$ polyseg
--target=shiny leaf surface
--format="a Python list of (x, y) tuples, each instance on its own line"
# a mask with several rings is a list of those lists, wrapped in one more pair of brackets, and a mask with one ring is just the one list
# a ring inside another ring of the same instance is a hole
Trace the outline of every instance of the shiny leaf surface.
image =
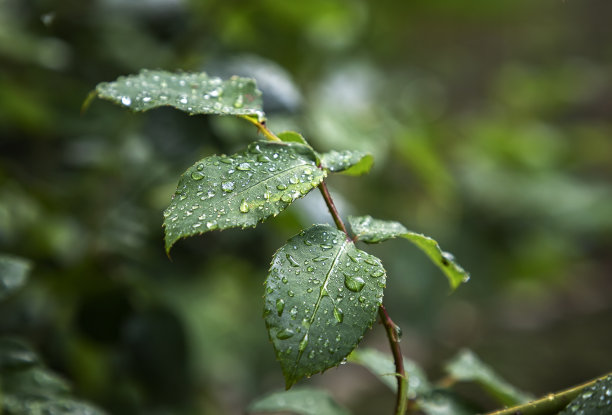
[(211, 156), (198, 161), (182, 175), (171, 203), (164, 213), (165, 242), (167, 252), (181, 238), (203, 233), (211, 230), (254, 226), (268, 217), (277, 215), (295, 200), (305, 195), (319, 184), (326, 175), (325, 171), (316, 166), (316, 157), (312, 149), (303, 145), (292, 143), (255, 142), (251, 144), (246, 151), (230, 156)]
[(453, 289), (463, 282), (467, 282), (471, 276), (456, 262), (453, 255), (442, 250), (437, 242), (433, 239), (424, 235), (410, 231), (399, 222), (374, 219), (370, 216), (364, 216), (358, 217), (350, 216), (349, 222), (353, 231), (359, 240), (368, 243), (376, 243), (383, 242), (389, 239), (399, 237), (407, 239), (413, 243), (429, 256), (429, 257), (444, 273)]
[(96, 93), (98, 97), (114, 102), (135, 111), (140, 112), (163, 106), (170, 106), (191, 114), (244, 115), (253, 115), (263, 120), (261, 93), (257, 88), (254, 80), (249, 78), (233, 77), (227, 80), (216, 77), (211, 77), (204, 73), (186, 73), (182, 72), (174, 73), (158, 70), (142, 70), (139, 74), (119, 77), (116, 81), (97, 84)]
[(376, 318), (378, 308), (382, 301), (386, 275), (379, 259), (356, 248), (344, 233), (328, 225), (315, 225), (290, 239), (274, 256), (266, 283), (264, 316), (269, 335), (282, 368), (288, 388), (301, 378), (323, 371), (341, 363), (356, 346)]

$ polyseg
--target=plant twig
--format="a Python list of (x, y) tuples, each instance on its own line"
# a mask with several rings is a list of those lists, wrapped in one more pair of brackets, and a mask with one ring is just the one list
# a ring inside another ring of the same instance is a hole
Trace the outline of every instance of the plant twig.
[(379, 313), (382, 323), (385, 327), (395, 363), (397, 382), (398, 384), (395, 411), (395, 415), (404, 415), (408, 406), (407, 394), (408, 382), (404, 367), (402, 354), (399, 343), (399, 339), (396, 332), (396, 327), (397, 327), (388, 314), (385, 307), (381, 304), (379, 308)]
[(261, 122), (257, 119), (251, 116), (247, 115), (240, 115), (240, 118), (244, 119), (255, 125), (258, 129), (268, 140), (273, 141), (283, 141), (279, 137), (274, 134), (271, 130), (269, 130), (265, 124), (265, 121), (261, 121)]
[(324, 181), (319, 185), (319, 189), (325, 201), (329, 211), (334, 220), (335, 223), (338, 229), (342, 231), (346, 234), (347, 238), (350, 238), (349, 234), (345, 225), (340, 217), (325, 183)]
[(490, 413), (487, 415), (551, 415), (556, 414), (564, 408), (586, 388), (607, 377), (612, 375), (612, 372), (604, 376), (556, 393), (552, 393), (534, 401)]

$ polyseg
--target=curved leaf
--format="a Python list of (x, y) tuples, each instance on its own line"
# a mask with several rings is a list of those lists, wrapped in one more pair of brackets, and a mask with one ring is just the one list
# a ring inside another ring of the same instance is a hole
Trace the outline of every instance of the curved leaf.
[(369, 172), (373, 164), (373, 159), (372, 155), (361, 151), (351, 150), (347, 150), (343, 151), (331, 151), (321, 155), (321, 163), (322, 167), (327, 169), (332, 172), (339, 172), (348, 175), (358, 176)]
[(275, 253), (266, 283), (264, 316), (268, 332), (284, 374), (288, 389), (299, 379), (327, 369), (341, 363), (356, 346), (376, 318), (378, 308), (382, 302), (386, 274), (378, 258), (357, 249), (344, 233), (328, 225), (316, 225), (288, 240), (286, 244)]
[(353, 231), (356, 235), (358, 240), (368, 243), (376, 243), (383, 242), (391, 238), (400, 237), (407, 239), (412, 242), (429, 256), (432, 261), (444, 272), (453, 290), (460, 284), (469, 280), (470, 276), (455, 260), (453, 255), (447, 252), (443, 251), (435, 240), (424, 235), (410, 231), (404, 227), (401, 223), (393, 221), (387, 221), (375, 219), (370, 216), (363, 216), (359, 217), (349, 216), (349, 222)]
[(333, 399), (326, 391), (306, 388), (301, 388), (293, 390), (274, 393), (259, 399), (250, 405), (248, 411), (250, 413), (260, 413), (288, 411), (294, 413), (302, 415), (349, 415), (348, 411), (333, 400)]
[(293, 142), (300, 143), (305, 145), (309, 145), (305, 138), (300, 134), (296, 132), (290, 131), (285, 131), (280, 133), (279, 134), (278, 132), (277, 137), (284, 142)]
[(526, 402), (534, 398), (532, 396), (519, 390), (507, 382), (494, 372), (489, 366), (484, 363), (470, 350), (463, 350), (451, 361), (446, 365), (446, 369), (449, 374), (456, 379), (462, 381), (472, 381), (476, 382), (484, 388), (504, 405), (510, 406)]
[(164, 221), (166, 252), (178, 239), (217, 229), (253, 226), (271, 216), (275, 216), (296, 199), (301, 197), (320, 184), (327, 172), (317, 167), (315, 153), (308, 147), (294, 143), (255, 142), (251, 144), (246, 151), (230, 156), (211, 156), (198, 161), (182, 175), (170, 206), (164, 212)]
[(261, 120), (264, 115), (262, 108), (261, 92), (257, 88), (254, 80), (249, 78), (233, 77), (228, 80), (223, 80), (217, 77), (210, 77), (205, 73), (174, 73), (158, 70), (148, 70), (144, 69), (137, 75), (122, 76), (113, 82), (99, 83), (96, 88), (97, 96), (111, 101), (136, 111), (144, 111), (163, 106), (169, 106), (193, 114), (244, 115), (255, 115)]
[(20, 258), (7, 255), (0, 255), (0, 301), (7, 297), (26, 283), (28, 274), (30, 270), (31, 266), (30, 262)]

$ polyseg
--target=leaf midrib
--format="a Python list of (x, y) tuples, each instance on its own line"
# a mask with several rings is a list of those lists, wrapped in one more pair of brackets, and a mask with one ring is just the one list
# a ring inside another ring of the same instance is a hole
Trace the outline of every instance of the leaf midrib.
[[(305, 335), (302, 337), (302, 341), (306, 336), (308, 336), (316, 315), (320, 306), (323, 297), (323, 290), (326, 290), (332, 273), (339, 258), (350, 242), (345, 239), (343, 243), (340, 247), (332, 263), (328, 272), (327, 272), (325, 280), (320, 290), (319, 295), (317, 302), (314, 307), (312, 316), (310, 319), (308, 328)], [(306, 348), (303, 350), (299, 351), (292, 373), (292, 377), (295, 377), (295, 373), (302, 356)]]

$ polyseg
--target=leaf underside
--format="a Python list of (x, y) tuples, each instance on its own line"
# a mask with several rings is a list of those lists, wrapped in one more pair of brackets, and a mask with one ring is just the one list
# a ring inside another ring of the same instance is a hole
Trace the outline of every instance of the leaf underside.
[(246, 151), (229, 156), (213, 156), (202, 159), (189, 168), (181, 177), (171, 203), (164, 213), (165, 243), (167, 252), (181, 238), (204, 233), (211, 230), (253, 226), (271, 216), (275, 216), (286, 208), (290, 203), (306, 194), (321, 183), (327, 173), (316, 166), (316, 156), (310, 147), (294, 143), (255, 142), (250, 145)]
[(188, 73), (184, 72), (174, 73), (158, 70), (145, 70), (136, 75), (122, 76), (113, 82), (108, 82), (97, 84), (96, 91), (98, 97), (109, 100), (135, 111), (140, 112), (163, 106), (170, 106), (190, 114), (244, 115), (255, 116), (260, 120), (264, 118), (262, 107), (261, 93), (257, 88), (254, 80), (249, 78), (233, 77), (227, 80), (216, 77), (210, 77), (205, 73)]
[(373, 159), (372, 155), (361, 151), (354, 150), (336, 151), (334, 150), (321, 155), (321, 163), (322, 167), (327, 169), (332, 172), (339, 172), (343, 174), (355, 176), (361, 175), (369, 172), (373, 164)]
[(451, 361), (446, 365), (446, 369), (449, 374), (456, 379), (462, 381), (473, 381), (478, 383), (503, 404), (509, 406), (525, 403), (534, 397), (519, 390), (507, 382), (494, 372), (489, 366), (484, 363), (472, 352), (468, 350), (463, 350)]
[(250, 405), (248, 411), (250, 413), (265, 413), (272, 412), (274, 413), (287, 411), (302, 415), (347, 415), (350, 413), (334, 401), (332, 397), (325, 391), (321, 390), (306, 388), (300, 388), (289, 391), (277, 392), (259, 399)]
[(404, 227), (401, 223), (393, 221), (387, 221), (375, 219), (370, 216), (361, 216), (359, 217), (349, 216), (349, 222), (353, 231), (356, 235), (358, 240), (368, 243), (376, 243), (383, 242), (392, 238), (401, 237), (409, 240), (429, 256), (429, 257), (443, 272), (446, 276), (452, 289), (454, 289), (463, 282), (467, 282), (471, 276), (455, 261), (453, 255), (442, 250), (437, 242), (433, 239), (424, 235), (410, 231)]
[(266, 283), (264, 317), (270, 338), (283, 371), (288, 388), (304, 376), (309, 376), (340, 364), (355, 347), (376, 318), (378, 308), (382, 302), (386, 274), (378, 258), (357, 249), (344, 233), (328, 225), (315, 225), (290, 239), (275, 253)]

